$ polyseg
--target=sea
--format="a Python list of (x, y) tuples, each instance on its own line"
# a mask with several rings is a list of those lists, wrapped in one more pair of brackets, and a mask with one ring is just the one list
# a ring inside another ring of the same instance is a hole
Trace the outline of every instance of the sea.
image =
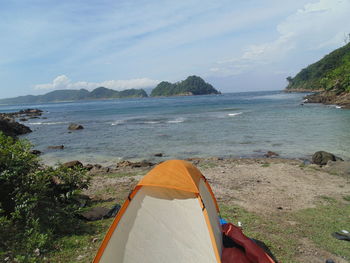
[[(85, 163), (113, 164), (122, 160), (138, 161), (143, 160), (156, 161), (202, 157), (243, 158), (253, 158), (262, 157), (268, 151), (273, 151), (283, 158), (309, 159), (314, 152), (322, 150), (331, 152), (345, 159), (350, 159), (350, 111), (332, 105), (312, 104), (303, 104), (304, 93), (285, 93), (281, 91), (232, 93), (217, 95), (152, 98), (141, 98), (86, 101), (22, 105), (0, 105), (0, 112), (9, 112), (29, 108), (38, 108), (44, 111), (42, 118), (29, 120), (23, 123), (31, 128), (33, 132), (20, 137), (30, 141), (35, 149), (42, 151), (41, 160), (50, 165), (73, 160), (79, 160)], [(83, 125), (84, 129), (70, 132), (67, 128), (71, 122)], [(63, 150), (47, 149), (53, 145), (65, 145)], [(155, 157), (156, 153), (161, 153), (163, 157)]]

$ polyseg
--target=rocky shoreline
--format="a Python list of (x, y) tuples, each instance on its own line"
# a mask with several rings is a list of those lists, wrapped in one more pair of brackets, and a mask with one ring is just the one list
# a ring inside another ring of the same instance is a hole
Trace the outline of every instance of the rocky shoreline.
[(16, 118), (20, 120), (21, 121), (26, 121), (29, 119), (38, 118), (42, 115), (43, 111), (39, 109), (24, 109), (26, 110), (21, 110), (17, 112), (4, 113), (0, 113), (0, 131), (2, 131), (5, 135), (10, 136), (16, 138), (14, 137), (32, 132), (32, 130), (28, 127), (16, 121)]
[(309, 95), (305, 96), (305, 103), (321, 103), (327, 105), (337, 105), (345, 109), (350, 109), (350, 93), (348, 92), (344, 92), (338, 93), (334, 91), (322, 91), (324, 92), (319, 92)]

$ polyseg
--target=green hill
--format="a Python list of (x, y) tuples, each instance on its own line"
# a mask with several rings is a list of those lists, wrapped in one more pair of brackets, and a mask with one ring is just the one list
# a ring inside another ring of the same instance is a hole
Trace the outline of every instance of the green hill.
[(350, 92), (350, 42), (348, 44), (342, 47), (335, 50), (317, 62), (308, 66), (300, 71), (294, 78), (288, 76), (287, 80), (289, 83), (286, 89), (288, 91), (296, 91), (300, 90), (307, 91), (326, 91), (337, 90), (338, 93), (343, 92)]
[(151, 94), (152, 97), (159, 96), (171, 96), (192, 95), (196, 95), (217, 94), (221, 93), (215, 89), (211, 84), (207, 83), (201, 78), (197, 76), (190, 76), (186, 78), (188, 79), (176, 83), (172, 83), (165, 81), (160, 82), (152, 91)]
[(13, 98), (4, 99), (0, 99), (0, 104), (9, 104), (42, 103), (50, 102), (69, 101), (85, 100), (98, 99), (124, 98), (143, 97), (147, 97), (147, 93), (142, 89), (131, 89), (120, 91), (110, 89), (103, 87), (99, 87), (90, 92), (86, 89), (74, 90), (56, 90), (43, 95), (33, 96), (34, 95), (21, 96)]

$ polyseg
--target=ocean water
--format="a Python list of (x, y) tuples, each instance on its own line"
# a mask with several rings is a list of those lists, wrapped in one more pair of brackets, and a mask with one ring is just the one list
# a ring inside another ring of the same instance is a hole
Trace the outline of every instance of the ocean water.
[[(295, 93), (289, 94), (278, 91), (224, 94), (212, 96), (200, 96), (128, 99), (24, 105), (0, 106), (0, 112), (15, 111), (26, 108), (39, 108), (45, 111), (43, 118), (30, 120), (23, 123), (31, 128), (33, 132), (22, 137), (31, 141), (35, 148), (43, 152), (42, 159), (49, 164), (77, 159), (87, 163), (113, 163), (124, 159), (133, 160), (158, 160), (195, 157), (258, 157), (269, 151), (273, 151), (286, 158), (309, 158), (315, 151), (322, 150), (328, 151), (350, 160), (350, 110), (339, 109), (334, 106), (311, 104), (300, 105), (305, 94)], [(83, 125), (84, 129), (69, 133), (67, 128), (70, 123), (77, 123)], [(49, 145), (65, 145), (64, 150), (48, 150)], [(154, 153), (163, 153), (164, 157), (154, 157)]]

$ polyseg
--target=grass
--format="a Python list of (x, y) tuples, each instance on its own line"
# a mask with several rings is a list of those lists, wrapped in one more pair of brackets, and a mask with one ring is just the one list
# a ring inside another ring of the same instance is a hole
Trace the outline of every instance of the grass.
[(262, 167), (270, 167), (271, 164), (269, 163), (265, 163), (260, 166)]
[[(302, 246), (301, 239), (307, 239), (315, 246), (350, 261), (350, 251), (349, 242), (337, 240), (331, 236), (332, 233), (344, 229), (349, 229), (349, 225), (350, 205), (342, 203), (330, 197), (321, 196), (322, 202), (314, 208), (303, 209), (292, 213), (284, 213), (277, 216), (263, 216), (247, 211), (241, 207), (224, 205), (220, 206), (222, 217), (235, 224), (239, 221), (243, 223), (243, 232), (248, 236), (265, 242), (280, 262), (298, 262), (298, 247)], [(293, 224), (287, 223), (292, 221)]]
[(343, 196), (343, 199), (346, 201), (350, 202), (350, 195), (346, 195), (348, 196)]
[[(295, 253), (296, 249), (297, 251), (298, 242), (293, 238), (290, 237), (294, 235), (294, 228), (287, 228), (282, 224), (276, 222), (275, 220), (263, 217), (251, 212), (249, 212), (242, 208), (237, 206), (220, 205), (221, 212), (221, 216), (228, 221), (233, 223), (237, 225), (238, 221), (242, 222), (243, 226), (243, 230), (244, 234), (252, 238), (260, 240), (264, 242), (271, 250), (276, 257), (280, 262), (295, 262), (293, 260)], [(288, 242), (285, 241), (287, 237)]]

